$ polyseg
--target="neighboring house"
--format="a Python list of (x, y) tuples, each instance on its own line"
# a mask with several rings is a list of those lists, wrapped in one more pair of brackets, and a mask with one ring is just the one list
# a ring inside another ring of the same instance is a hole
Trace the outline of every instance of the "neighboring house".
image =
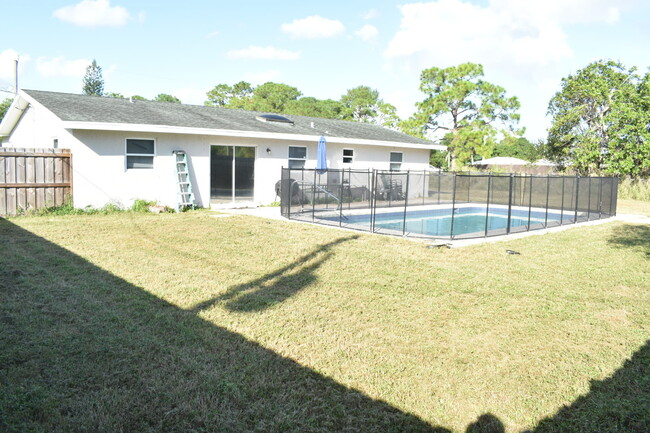
[(517, 158), (511, 157), (494, 157), (474, 162), (470, 165), (481, 168), (502, 167), (517, 167), (532, 164), (528, 161)]
[(513, 157), (495, 157), (487, 159), (476, 161), (470, 165), (482, 170), (496, 170), (506, 172), (539, 175), (553, 174), (559, 169), (558, 165), (547, 160), (541, 159), (535, 162), (531, 162)]
[(110, 98), (22, 89), (14, 100), (0, 126), (1, 146), (34, 148), (55, 147), (71, 149), (73, 157), (73, 198), (75, 207), (100, 206), (112, 202), (128, 206), (135, 199), (153, 200), (172, 207), (175, 203), (177, 190), (173, 150), (184, 150), (188, 155), (192, 182), (197, 204), (202, 206), (217, 205), (267, 204), (276, 200), (275, 184), (281, 177), (281, 167), (312, 168), (316, 166), (317, 144), (322, 134), (327, 140), (328, 168), (428, 170), (430, 149), (444, 150), (445, 147), (378, 126), (369, 124), (292, 115), (286, 117), (248, 111), (160, 102)]

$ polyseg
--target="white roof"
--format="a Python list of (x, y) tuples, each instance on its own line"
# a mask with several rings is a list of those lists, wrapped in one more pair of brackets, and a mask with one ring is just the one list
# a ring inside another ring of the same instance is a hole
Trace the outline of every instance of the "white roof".
[(517, 158), (511, 157), (494, 157), (478, 161), (476, 161), (471, 165), (501, 165), (508, 166), (523, 165), (527, 165), (531, 162)]
[(533, 165), (540, 166), (557, 166), (557, 164), (553, 162), (546, 159), (540, 159), (533, 163)]

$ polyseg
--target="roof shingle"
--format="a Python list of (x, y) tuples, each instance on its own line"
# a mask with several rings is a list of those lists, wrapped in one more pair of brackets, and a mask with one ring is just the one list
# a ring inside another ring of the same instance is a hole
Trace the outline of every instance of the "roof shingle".
[(417, 138), (373, 124), (346, 121), (294, 115), (286, 115), (294, 122), (293, 126), (271, 122), (262, 122), (255, 118), (264, 113), (231, 109), (153, 101), (145, 101), (102, 97), (34, 90), (24, 90), (25, 93), (47, 108), (63, 121), (138, 124), (199, 128), (310, 135), (323, 135), (340, 138), (361, 139), (424, 145), (433, 145), (430, 141)]

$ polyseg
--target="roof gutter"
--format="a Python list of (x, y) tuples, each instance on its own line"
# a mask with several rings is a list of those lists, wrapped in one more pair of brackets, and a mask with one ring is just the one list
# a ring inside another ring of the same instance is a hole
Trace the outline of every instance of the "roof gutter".
[[(235, 130), (185, 127), (161, 125), (141, 124), (114, 123), (94, 122), (65, 121), (62, 124), (65, 129), (74, 130), (89, 130), (135, 132), (160, 133), (232, 137), (274, 139), (288, 141), (309, 141), (318, 142), (320, 135), (293, 134)], [(431, 144), (426, 144), (349, 138), (326, 136), (328, 143), (347, 144), (355, 144), (429, 150), (446, 150), (446, 146)]]

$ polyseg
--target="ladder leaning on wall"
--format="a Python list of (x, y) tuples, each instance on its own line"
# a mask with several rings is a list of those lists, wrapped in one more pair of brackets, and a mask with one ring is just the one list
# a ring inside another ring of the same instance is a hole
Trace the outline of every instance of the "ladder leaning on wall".
[(186, 207), (195, 208), (194, 199), (194, 193), (193, 195), (189, 171), (189, 167), (186, 152), (182, 150), (174, 150), (173, 152), (175, 165), (177, 188), (177, 198), (176, 211), (178, 212)]

